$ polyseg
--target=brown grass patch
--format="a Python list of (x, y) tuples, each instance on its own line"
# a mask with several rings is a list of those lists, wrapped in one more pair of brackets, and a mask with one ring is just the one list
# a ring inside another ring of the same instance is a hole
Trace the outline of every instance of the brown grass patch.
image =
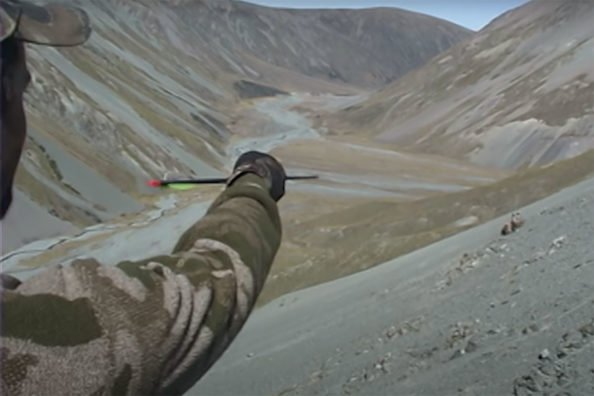
[(330, 212), (298, 224), (291, 224), (285, 234), (284, 241), (258, 304), (263, 304), (283, 294), (342, 277), (368, 268), (413, 251), (464, 230), (471, 226), (457, 227), (454, 222), (469, 216), (475, 216), (480, 224), (543, 198), (594, 175), (594, 149), (577, 157), (559, 162), (551, 166), (526, 170), (490, 185), (455, 193), (443, 194), (412, 202), (374, 202), (361, 204)]

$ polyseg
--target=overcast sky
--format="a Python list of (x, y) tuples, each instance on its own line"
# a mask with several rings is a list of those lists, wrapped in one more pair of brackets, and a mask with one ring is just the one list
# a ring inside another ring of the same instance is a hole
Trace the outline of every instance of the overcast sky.
[(347, 8), (388, 7), (395, 7), (427, 14), (453, 22), (473, 30), (478, 30), (483, 27), (496, 17), (509, 10), (517, 7), (527, 2), (527, 0), (244, 0), (248, 2), (276, 7), (301, 8)]

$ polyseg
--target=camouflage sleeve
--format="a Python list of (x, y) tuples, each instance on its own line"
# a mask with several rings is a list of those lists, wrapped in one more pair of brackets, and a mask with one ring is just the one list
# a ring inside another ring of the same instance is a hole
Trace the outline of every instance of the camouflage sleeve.
[(199, 379), (225, 350), (245, 323), (261, 290), (281, 241), (281, 225), (276, 202), (270, 198), (263, 180), (254, 175), (249, 174), (242, 177), (216, 199), (204, 217), (184, 233), (171, 255), (154, 257), (138, 262), (122, 262), (114, 267), (101, 265), (96, 260), (77, 260), (70, 265), (48, 270), (25, 281), (14, 291), (2, 291), (2, 333), (1, 358), (2, 394), (17, 395), (37, 394), (41, 395), (158, 394), (170, 395), (183, 393)]

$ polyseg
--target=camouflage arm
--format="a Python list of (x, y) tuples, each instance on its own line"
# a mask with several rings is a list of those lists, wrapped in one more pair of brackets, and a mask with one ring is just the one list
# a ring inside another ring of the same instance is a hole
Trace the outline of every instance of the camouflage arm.
[[(172, 369), (175, 380), (166, 381), (163, 394), (176, 394), (189, 388), (216, 360), (224, 351), (239, 331), (247, 319), (263, 286), (273, 260), (281, 242), (281, 225), (276, 202), (271, 199), (264, 180), (254, 175), (248, 174), (240, 179), (218, 197), (208, 210), (206, 216), (185, 232), (173, 250), (173, 255), (168, 257), (157, 257), (137, 263), (122, 263), (118, 266), (131, 276), (137, 276), (139, 269), (156, 262), (176, 274), (183, 274), (200, 300), (195, 306), (199, 306), (208, 300), (208, 307), (199, 307), (199, 311), (206, 313), (202, 323), (192, 331), (186, 331), (184, 343), (194, 342), (193, 346), (184, 344), (184, 348), (203, 348), (198, 359), (189, 351), (179, 351), (188, 357), (178, 356)], [(208, 346), (200, 341), (208, 340)]]
[(3, 291), (2, 352), (2, 393), (11, 394), (181, 394), (194, 384), (222, 354), (246, 321), (262, 288), (281, 241), (281, 226), (276, 203), (270, 198), (264, 180), (249, 174), (244, 176), (217, 198), (204, 217), (184, 233), (171, 255), (159, 256), (137, 262), (123, 262), (114, 267), (102, 266), (94, 260), (79, 260), (66, 267), (49, 270), (24, 282), (14, 291)]

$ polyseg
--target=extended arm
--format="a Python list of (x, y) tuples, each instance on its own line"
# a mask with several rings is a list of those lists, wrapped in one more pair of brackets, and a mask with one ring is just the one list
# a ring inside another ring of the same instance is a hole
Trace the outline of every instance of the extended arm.
[(261, 290), (281, 241), (281, 226), (276, 201), (271, 195), (271, 179), (244, 172), (216, 199), (205, 216), (184, 233), (172, 253), (135, 262), (122, 262), (114, 267), (104, 266), (92, 259), (75, 261), (71, 265), (48, 270), (25, 281), (14, 291), (4, 290), (2, 301), (2, 385), (7, 394), (91, 394), (95, 393), (128, 394), (182, 394), (199, 379), (225, 350), (245, 323)]

